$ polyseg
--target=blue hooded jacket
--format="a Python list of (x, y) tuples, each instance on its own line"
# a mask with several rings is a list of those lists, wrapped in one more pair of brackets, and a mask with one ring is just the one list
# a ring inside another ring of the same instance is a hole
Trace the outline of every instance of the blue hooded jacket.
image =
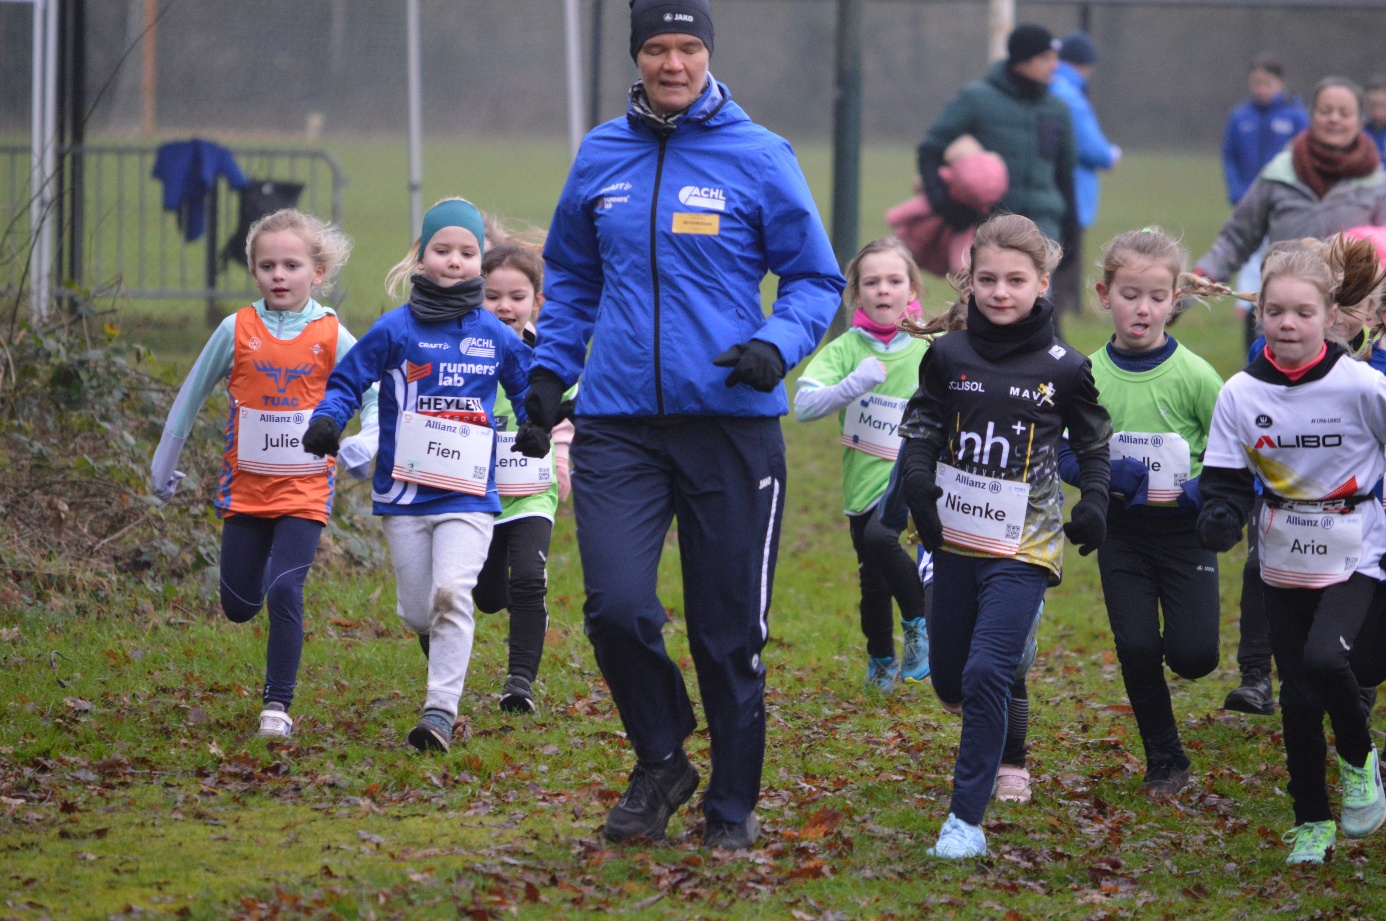
[[(776, 345), (788, 370), (813, 351), (838, 308), (845, 283), (802, 172), (787, 141), (754, 124), (720, 83), (712, 81), (664, 140), (635, 111), (597, 127), (585, 137), (557, 206), (545, 247), (545, 304), (537, 326), (536, 362), (570, 385), (582, 376), (575, 415), (593, 417), (705, 416), (774, 417), (789, 411), (784, 386), (763, 394), (746, 385), (724, 386), (729, 370), (711, 363), (724, 350), (753, 338)], [(769, 271), (778, 276), (778, 292), (771, 316), (764, 316), (760, 284)]]
[(1087, 95), (1087, 79), (1069, 63), (1060, 61), (1049, 90), (1064, 101), (1070, 110), (1075, 141), (1076, 165), (1074, 171), (1074, 188), (1079, 224), (1085, 230), (1096, 221), (1100, 192), (1097, 171), (1111, 169), (1115, 162), (1115, 150), (1102, 131), (1095, 112)]
[(1222, 148), (1224, 170), (1230, 204), (1237, 204), (1269, 161), (1296, 135), (1308, 127), (1309, 117), (1300, 98), (1281, 93), (1263, 108), (1250, 98), (1231, 112), (1225, 130)]

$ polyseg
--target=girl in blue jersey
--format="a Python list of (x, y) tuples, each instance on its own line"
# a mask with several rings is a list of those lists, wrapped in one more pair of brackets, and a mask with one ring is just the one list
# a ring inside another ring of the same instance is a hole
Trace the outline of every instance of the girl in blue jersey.
[(393, 291), (407, 278), (412, 288), (408, 302), (380, 318), (334, 371), (303, 441), (306, 449), (318, 455), (336, 453), (340, 431), (358, 408), (360, 396), (374, 381), (381, 381), (379, 458), (373, 483), (374, 513), (382, 516), (396, 575), (398, 611), (428, 655), (428, 687), (422, 717), (408, 734), (408, 742), (420, 751), (447, 751), (470, 659), (474, 629), (472, 592), (488, 553), (495, 515), (502, 510), (495, 481), (493, 414), (498, 381), (521, 417), (531, 359), (530, 348), (506, 325), (482, 307), (486, 282), (481, 274), (484, 240), (483, 218), (474, 205), (461, 199), (445, 199), (426, 212), (418, 241), (389, 277)]

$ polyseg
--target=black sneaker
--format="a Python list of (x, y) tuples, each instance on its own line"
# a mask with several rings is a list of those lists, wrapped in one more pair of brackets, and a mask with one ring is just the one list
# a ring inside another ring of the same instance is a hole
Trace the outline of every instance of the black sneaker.
[(535, 712), (536, 708), (530, 682), (523, 677), (511, 675), (505, 681), (498, 707), (504, 712), (526, 714)]
[(1189, 784), (1191, 777), (1189, 767), (1178, 767), (1170, 763), (1150, 765), (1140, 791), (1150, 799), (1161, 800), (1172, 798)]
[(430, 634), (417, 634), (418, 643), (426, 659), (429, 658), (430, 652)]
[(706, 823), (704, 838), (704, 845), (709, 848), (719, 847), (731, 850), (745, 849), (754, 844), (760, 836), (760, 826), (756, 815), (752, 811), (743, 822), (727, 822), (709, 819)]
[(407, 739), (410, 745), (422, 752), (447, 752), (450, 748), (452, 724), (444, 713), (438, 710), (426, 710), (421, 718), (408, 734)]
[(698, 785), (699, 775), (680, 746), (666, 761), (653, 763), (639, 762), (631, 773), (627, 790), (608, 814), (604, 831), (606, 839), (617, 843), (637, 839), (659, 840), (664, 837), (668, 820), (677, 809), (691, 798)]
[(1275, 702), (1269, 675), (1252, 673), (1244, 675), (1240, 686), (1228, 693), (1223, 705), (1223, 709), (1257, 715), (1273, 715), (1275, 711)]

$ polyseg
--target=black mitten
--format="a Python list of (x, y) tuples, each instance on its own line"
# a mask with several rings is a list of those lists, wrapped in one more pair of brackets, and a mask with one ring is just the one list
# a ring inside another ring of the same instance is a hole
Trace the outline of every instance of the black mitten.
[(1079, 547), (1080, 555), (1087, 556), (1099, 548), (1106, 535), (1106, 508), (1104, 503), (1083, 497), (1074, 507), (1071, 513), (1069, 522), (1063, 526), (1064, 533), (1070, 541)]
[(1242, 520), (1240, 514), (1233, 508), (1224, 503), (1209, 503), (1205, 504), (1198, 518), (1196, 528), (1199, 543), (1205, 549), (1220, 553), (1228, 551), (1240, 541), (1242, 534)]
[[(528, 393), (523, 404), (530, 424), (537, 427), (546, 434), (557, 424), (560, 418), (560, 408), (566, 388), (561, 379), (553, 372), (546, 368), (536, 365), (530, 373)], [(517, 447), (520, 442), (517, 435)], [(519, 431), (523, 433), (523, 426)]]
[(318, 457), (329, 455), (335, 456), (338, 452), (340, 445), (341, 428), (329, 417), (324, 415), (313, 417), (301, 440), (305, 452)]
[(549, 432), (537, 425), (527, 421), (519, 427), (515, 440), (510, 449), (511, 453), (518, 453), (531, 458), (542, 458), (550, 452), (551, 441)]

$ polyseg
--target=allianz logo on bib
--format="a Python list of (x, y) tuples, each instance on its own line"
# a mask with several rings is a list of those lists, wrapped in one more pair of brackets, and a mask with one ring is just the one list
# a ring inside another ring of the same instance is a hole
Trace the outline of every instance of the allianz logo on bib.
[(726, 199), (725, 190), (718, 188), (690, 186), (684, 186), (678, 193), (679, 200), (682, 204), (692, 207), (700, 207), (720, 211), (726, 211)]

